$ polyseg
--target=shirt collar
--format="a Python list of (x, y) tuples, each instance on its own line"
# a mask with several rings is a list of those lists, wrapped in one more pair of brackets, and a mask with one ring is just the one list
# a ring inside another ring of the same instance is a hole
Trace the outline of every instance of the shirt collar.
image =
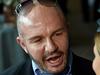
[(42, 73), (43, 72), (35, 62), (36, 61), (32, 60), (32, 67), (35, 74), (36, 75), (37, 75), (36, 70), (38, 70)]
[(36, 72), (35, 71), (39, 68), (37, 64), (32, 60), (32, 68), (35, 74), (36, 75)]

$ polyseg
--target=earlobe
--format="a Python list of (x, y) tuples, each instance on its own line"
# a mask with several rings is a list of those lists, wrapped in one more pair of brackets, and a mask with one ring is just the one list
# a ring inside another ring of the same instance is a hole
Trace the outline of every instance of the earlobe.
[(18, 36), (16, 39), (16, 40), (19, 45), (20, 45), (20, 40)]
[(21, 46), (26, 53), (28, 53), (24, 42), (22, 38), (21, 37), (17, 37), (16, 39), (17, 43)]

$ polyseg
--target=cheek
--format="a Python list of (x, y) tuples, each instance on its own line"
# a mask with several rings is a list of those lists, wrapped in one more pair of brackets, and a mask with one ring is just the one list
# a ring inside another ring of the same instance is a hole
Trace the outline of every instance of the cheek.
[(96, 62), (96, 58), (94, 58), (92, 66), (94, 71), (95, 71)]
[(95, 59), (93, 61), (93, 68), (96, 73), (99, 72), (100, 72), (100, 58), (96, 58), (95, 56)]
[(26, 47), (28, 48), (28, 52), (32, 57), (33, 58), (38, 61), (41, 60), (42, 60), (42, 58), (44, 55), (44, 51), (45, 51), (43, 47), (39, 46), (41, 47), (31, 46)]
[(58, 44), (59, 47), (63, 50), (69, 49), (68, 48), (69, 44), (68, 43), (68, 38), (66, 37), (62, 37), (62, 39), (59, 39), (57, 44)]

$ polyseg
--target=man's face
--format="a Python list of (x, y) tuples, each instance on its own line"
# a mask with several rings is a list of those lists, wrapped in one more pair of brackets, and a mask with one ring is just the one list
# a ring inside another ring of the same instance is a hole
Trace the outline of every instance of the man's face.
[(96, 48), (96, 46), (94, 46), (94, 51), (95, 57), (93, 61), (93, 68), (96, 74), (96, 75), (100, 75), (100, 56)]
[[(31, 56), (36, 63), (41, 67), (41, 69), (45, 70), (51, 73), (58, 73), (64, 70), (65, 67), (67, 63), (67, 56), (68, 52), (67, 54), (68, 48), (68, 35), (67, 30), (64, 19), (62, 16), (62, 14), (57, 12), (58, 11), (53, 8), (47, 9), (46, 8), (44, 9), (41, 8), (39, 12), (37, 12), (37, 9), (33, 15), (34, 10), (33, 12), (32, 10), (28, 16), (28, 19), (30, 19), (32, 23), (32, 25), (24, 25), (21, 30), (22, 30), (22, 31), (24, 35), (24, 39), (22, 41), (21, 38), (19, 38), (21, 46), (23, 47), (26, 52), (27, 53)], [(47, 13), (44, 13), (45, 12)]]

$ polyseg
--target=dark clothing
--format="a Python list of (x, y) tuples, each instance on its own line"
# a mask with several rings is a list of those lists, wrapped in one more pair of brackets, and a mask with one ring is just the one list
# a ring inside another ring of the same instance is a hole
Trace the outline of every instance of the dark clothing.
[[(92, 69), (92, 63), (88, 60), (84, 59), (73, 54), (73, 58), (72, 69), (72, 75), (95, 75)], [(11, 68), (10, 68), (4, 72), (3, 73), (2, 75), (34, 75), (33, 71), (32, 66), (31, 60), (28, 58), (27, 60)]]
[(72, 68), (72, 75), (95, 75), (95, 74), (92, 68), (92, 62), (83, 58), (79, 57), (75, 55), (73, 55), (73, 59)]

